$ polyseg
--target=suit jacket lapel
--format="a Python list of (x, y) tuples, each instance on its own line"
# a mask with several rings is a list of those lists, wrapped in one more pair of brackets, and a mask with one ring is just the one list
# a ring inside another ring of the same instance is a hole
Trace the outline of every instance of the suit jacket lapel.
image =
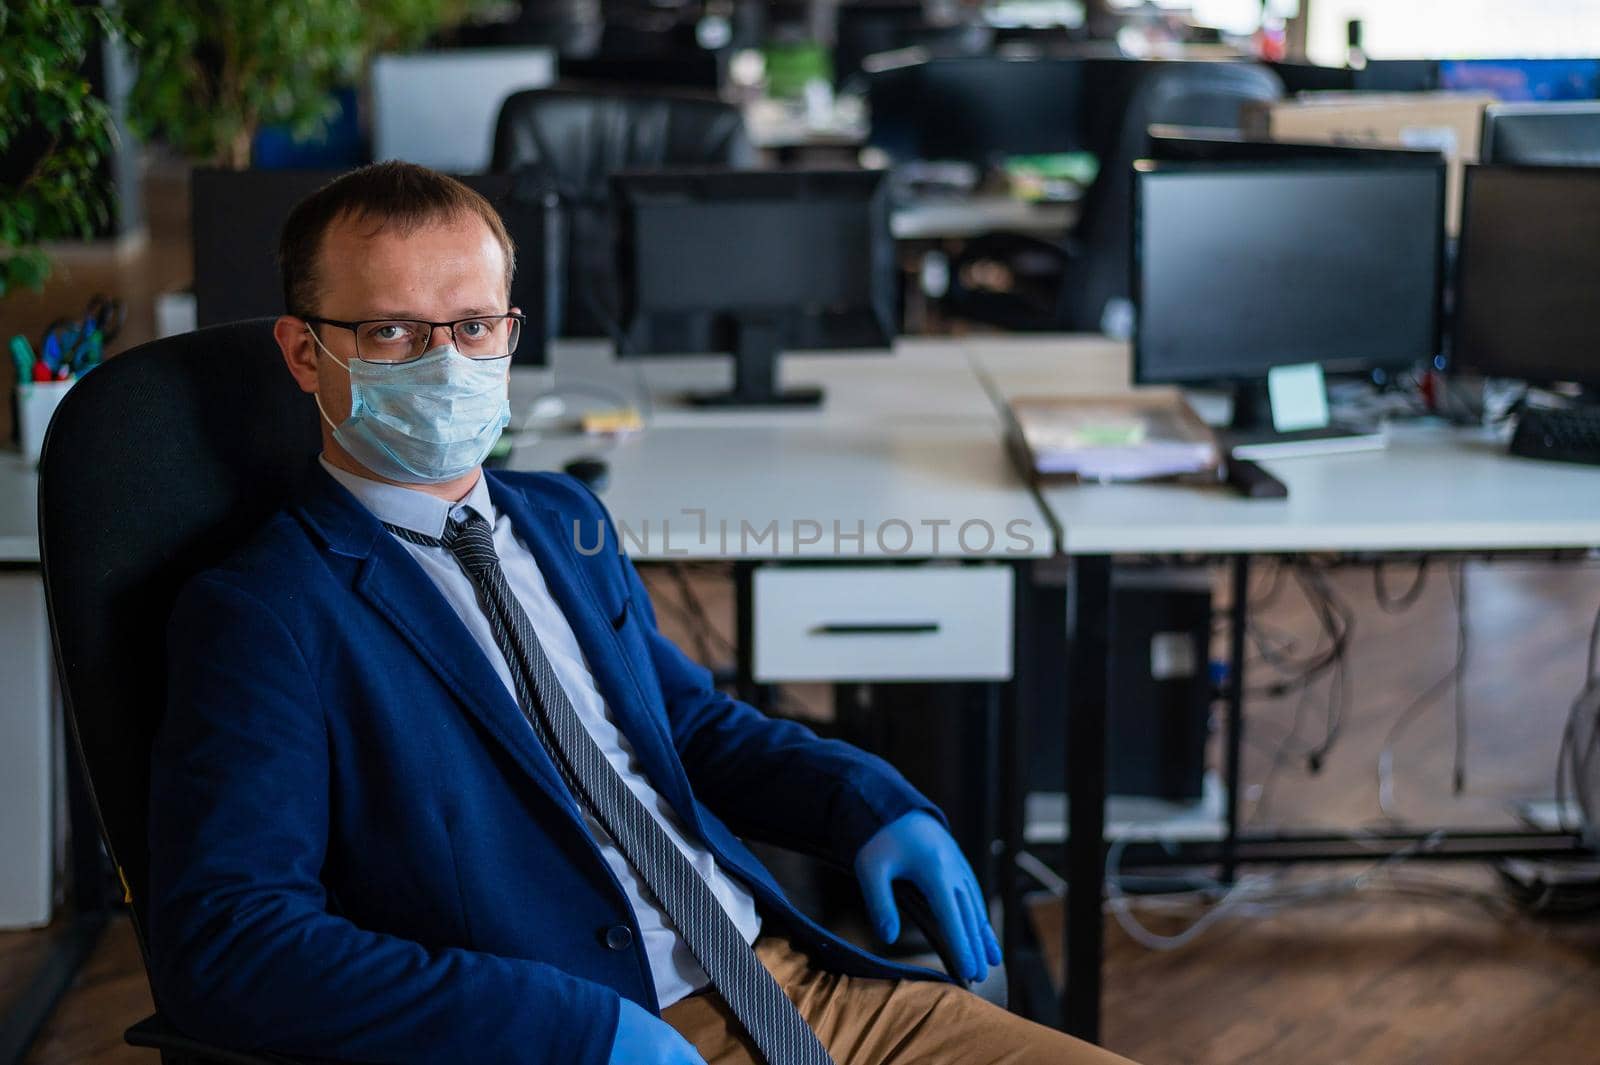
[(358, 560), (353, 590), (389, 621), (400, 636), (480, 724), (552, 798), (577, 817), (578, 811), (557, 769), (486, 656), (443, 595), (402, 546), (383, 530), (377, 519), (320, 468), (313, 475), (299, 509), (302, 519), (320, 533), (332, 551)]

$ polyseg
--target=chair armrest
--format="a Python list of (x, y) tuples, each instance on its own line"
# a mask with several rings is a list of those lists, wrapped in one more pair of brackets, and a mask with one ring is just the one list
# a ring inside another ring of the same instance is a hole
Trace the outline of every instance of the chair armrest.
[(125, 1041), (131, 1046), (161, 1050), (163, 1065), (304, 1065), (299, 1060), (268, 1053), (247, 1053), (215, 1047), (181, 1034), (160, 1014), (155, 1014), (129, 1028), (124, 1035)]
[(919, 891), (902, 881), (896, 881), (893, 886), (895, 901), (902, 914), (917, 926), (939, 957), (947, 973), (962, 986), (971, 987), (970, 983), (955, 975), (959, 970), (958, 962), (932, 911), (931, 907)]

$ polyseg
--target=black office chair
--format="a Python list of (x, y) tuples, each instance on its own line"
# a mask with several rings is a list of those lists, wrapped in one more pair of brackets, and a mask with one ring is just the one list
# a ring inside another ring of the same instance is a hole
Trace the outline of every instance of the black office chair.
[[(224, 559), (290, 496), (321, 447), (317, 408), (288, 376), (268, 318), (218, 326), (144, 345), (97, 367), (66, 395), (48, 431), (40, 464), (40, 537), (45, 589), (56, 659), (74, 749), (88, 784), (103, 840), (129, 893), (133, 926), (148, 967), (144, 932), (150, 751), (165, 705), (165, 627), (176, 593), (191, 575)], [(159, 1014), (127, 1031), (129, 1044), (160, 1049), (164, 1065), (283, 1065), (289, 1058), (245, 1054), (208, 1047), (176, 1032)]]
[(682, 166), (750, 167), (757, 159), (737, 108), (716, 99), (595, 87), (534, 90), (516, 93), (505, 101), (498, 117), (491, 167), (497, 172), (517, 173), (555, 193), (561, 202), (566, 260), (559, 332), (566, 336), (618, 335), (609, 180), (617, 171)]
[[(132, 922), (147, 972), (149, 959), (144, 931), (148, 861), (147, 836), (150, 753), (165, 707), (165, 625), (177, 593), (191, 576), (225, 559), (293, 496), (321, 447), (318, 410), (287, 373), (268, 318), (221, 325), (143, 345), (98, 367), (66, 395), (48, 431), (41, 457), (39, 514), (42, 568), (56, 660), (73, 747), (89, 791), (102, 840), (128, 893)], [(296, 1058), (217, 1049), (181, 1034), (159, 1012), (126, 1032), (130, 1045), (159, 1049), (164, 1065), (296, 1065)], [(927, 930), (936, 927), (921, 899), (903, 899), (910, 920)], [(936, 943), (950, 966), (947, 944)]]
[[(1111, 108), (1121, 116), (1112, 134), (1100, 147), (1100, 173), (1081, 201), (1080, 221), (1066, 240), (1050, 241), (1019, 234), (992, 234), (971, 242), (952, 266), (950, 290), (943, 303), (950, 314), (1021, 330), (1099, 332), (1104, 324), (1119, 333), (1118, 323), (1107, 321), (1107, 303), (1128, 300), (1131, 268), (1132, 164), (1149, 153), (1149, 126), (1164, 124), (1238, 130), (1242, 108), (1249, 102), (1280, 99), (1284, 86), (1272, 71), (1258, 64), (1238, 62), (1156, 62), (1122, 64), (1119, 77), (1110, 79)], [(1002, 264), (1010, 279), (1010, 289), (995, 291), (980, 284), (985, 262)]]

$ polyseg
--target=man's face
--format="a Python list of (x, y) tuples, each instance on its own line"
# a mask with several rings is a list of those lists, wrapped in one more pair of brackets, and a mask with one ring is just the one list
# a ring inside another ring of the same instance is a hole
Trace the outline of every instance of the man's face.
[[(392, 225), (374, 233), (372, 219), (339, 218), (324, 235), (319, 254), (320, 298), (310, 312), (319, 317), (347, 321), (388, 318), (449, 322), (476, 315), (505, 313), (507, 306), (504, 253), (486, 223), (471, 214), (404, 232)], [(355, 356), (354, 333), (336, 326), (317, 326), (321, 341), (339, 360), (331, 359), (318, 347), (301, 319), (286, 316), (278, 320), (275, 333), (290, 370), (303, 391), (317, 393), (327, 418), (336, 425), (348, 418), (351, 406), (349, 376), (341, 365)], [(331, 456), (338, 447), (327, 424), (323, 425), (324, 443)], [(450, 342), (446, 330), (439, 329), (431, 337), (429, 347)]]

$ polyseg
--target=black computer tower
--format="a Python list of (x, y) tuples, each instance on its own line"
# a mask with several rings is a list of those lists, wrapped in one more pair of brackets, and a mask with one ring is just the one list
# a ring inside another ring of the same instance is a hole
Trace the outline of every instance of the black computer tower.
[(998, 745), (1000, 697), (993, 685), (948, 682), (926, 683), (843, 684), (834, 686), (836, 725), (839, 737), (886, 759), (946, 814), (952, 833), (986, 891), (994, 890), (991, 844), (997, 824), (999, 786)]
[[(1113, 572), (1107, 689), (1108, 709), (1108, 793), (1180, 801), (1198, 800), (1202, 794), (1212, 690), (1209, 655), (1212, 618), (1210, 573), (1205, 570), (1118, 566)], [(1046, 675), (1042, 693), (1028, 710), (1029, 791), (1059, 793), (1065, 790), (1064, 686), (1061, 677)]]

